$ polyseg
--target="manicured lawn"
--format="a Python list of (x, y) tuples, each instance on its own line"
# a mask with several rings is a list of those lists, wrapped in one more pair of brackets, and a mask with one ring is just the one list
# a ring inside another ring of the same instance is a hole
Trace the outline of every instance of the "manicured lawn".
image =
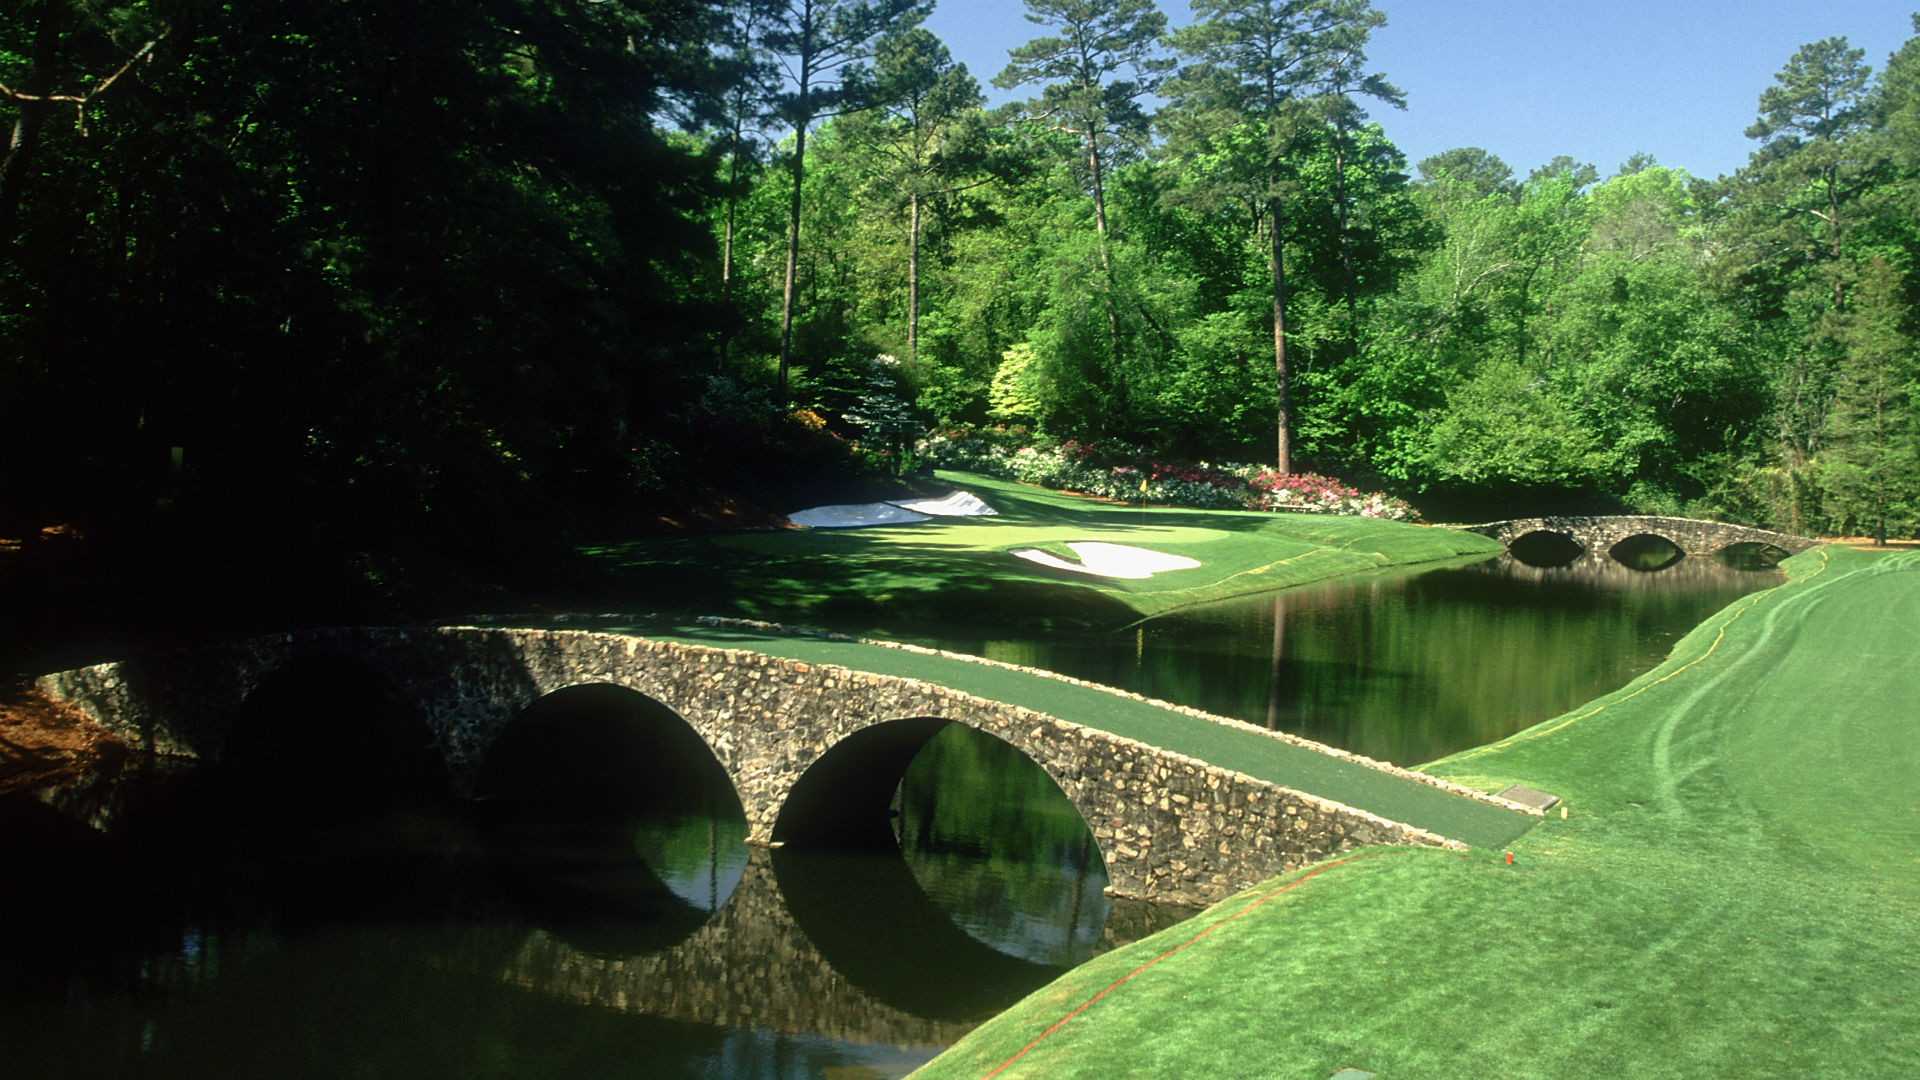
[[(792, 530), (649, 539), (587, 549), (617, 578), (604, 597), (672, 614), (738, 615), (792, 621), (816, 620), (855, 630), (921, 621), (1014, 622), (1038, 625), (1115, 625), (1183, 605), (1261, 592), (1348, 574), (1496, 554), (1497, 544), (1472, 534), (1371, 519), (1127, 506), (969, 474), (941, 473), (941, 478), (981, 496), (999, 512), (993, 517), (939, 519), (921, 524), (842, 530)], [(1065, 556), (1068, 543), (1090, 539), (1197, 558), (1200, 568), (1164, 572), (1143, 580), (1107, 580), (1036, 565), (1008, 554), (1013, 548), (1036, 547)]]
[(1568, 807), (1514, 843), (1512, 866), (1496, 850), (1457, 854), (1381, 849), (1261, 885), (1174, 929), (1084, 965), (969, 1036), (916, 1075), (931, 1078), (1000, 1076), (1326, 1078), (1349, 1066), (1390, 1078), (1902, 1077), (1920, 1075), (1920, 556), (1824, 548), (1790, 561), (1791, 583), (1737, 602), (1685, 638), (1665, 665), (1594, 704), (1499, 742), (1431, 764), (1429, 771), (1491, 790), (1514, 781), (1564, 796)]

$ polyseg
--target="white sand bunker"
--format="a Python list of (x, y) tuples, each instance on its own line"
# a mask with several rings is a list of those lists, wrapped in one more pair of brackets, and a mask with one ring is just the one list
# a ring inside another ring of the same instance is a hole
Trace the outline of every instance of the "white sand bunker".
[(1066, 545), (1079, 558), (1078, 562), (1063, 559), (1041, 550), (1029, 548), (1011, 549), (1011, 554), (1045, 566), (1110, 578), (1145, 579), (1158, 572), (1200, 567), (1201, 563), (1191, 558), (1106, 542), (1071, 542)]
[(917, 513), (889, 503), (832, 505), (813, 508), (788, 515), (793, 524), (811, 528), (847, 528), (891, 524), (914, 523), (932, 520), (928, 515)]
[(973, 494), (963, 490), (956, 490), (940, 498), (897, 501), (890, 504), (910, 511), (928, 515), (961, 517), (976, 516), (997, 516), (997, 511)]
[(789, 520), (794, 524), (810, 528), (844, 528), (924, 522), (936, 517), (962, 517), (995, 515), (997, 511), (969, 492), (956, 490), (941, 498), (905, 500), (862, 504), (845, 504), (816, 507), (789, 515)]

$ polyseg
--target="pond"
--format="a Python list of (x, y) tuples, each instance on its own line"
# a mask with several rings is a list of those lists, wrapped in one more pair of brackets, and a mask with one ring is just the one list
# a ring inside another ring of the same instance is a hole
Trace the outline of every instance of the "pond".
[[(736, 797), (688, 728), (635, 694), (565, 690), (526, 710), (482, 767), (473, 801), (454, 800), (400, 700), (351, 670), (289, 671), (256, 695), (230, 767), (132, 775), (85, 790), (0, 801), (10, 882), (0, 904), (15, 942), (0, 958), (0, 1046), (10, 1075), (93, 1077), (252, 1075), (332, 1077), (887, 1077), (904, 1075), (977, 1023), (1081, 960), (1188, 914), (1111, 902), (1090, 833), (1048, 778), (1004, 743), (955, 725), (938, 731), (901, 777), (887, 850), (750, 849)], [(1374, 757), (1412, 764), (1499, 737), (1609, 691), (1658, 662), (1676, 639), (1733, 598), (1779, 579), (1693, 559), (1648, 574), (1617, 567), (1536, 570), (1506, 561), (1359, 580), (1182, 612), (1113, 633), (1039, 639), (949, 633), (919, 641), (1054, 670), (1306, 735)]]
[(1361, 578), (1184, 609), (1116, 632), (1048, 635), (1044, 638), (949, 635), (926, 643), (1073, 676), (1303, 736), (1379, 760), (1411, 766), (1490, 742), (1599, 697), (1660, 663), (1681, 637), (1734, 599), (1782, 580), (1775, 570), (1743, 568), (1713, 559), (1689, 558), (1651, 572), (1611, 562), (1536, 568), (1506, 557), (1416, 573)]
[[(742, 809), (723, 773), (685, 725), (635, 694), (609, 687), (562, 690), (527, 709), (502, 735), (475, 780), (474, 800), (455, 800), (424, 764), (403, 705), (346, 665), (320, 661), (264, 684), (228, 748), (237, 763), (129, 776), (98, 791), (0, 799), (10, 883), (0, 909), (17, 942), (0, 955), (0, 1043), (10, 1076), (523, 1077), (601, 1075), (852, 1078), (905, 1075), (978, 1023), (1085, 959), (1192, 913), (1112, 900), (1090, 831), (1046, 774), (1007, 744), (957, 724), (940, 728), (907, 766), (895, 796), (886, 851), (747, 847)], [(322, 741), (287, 733), (325, 730)], [(109, 822), (97, 832), (75, 818)]]

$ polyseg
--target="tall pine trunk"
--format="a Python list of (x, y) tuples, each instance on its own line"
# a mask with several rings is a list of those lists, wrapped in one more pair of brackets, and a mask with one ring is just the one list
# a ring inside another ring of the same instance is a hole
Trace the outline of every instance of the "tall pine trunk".
[(1110, 371), (1117, 380), (1120, 376), (1120, 342), (1113, 296), (1114, 290), (1114, 279), (1108, 247), (1108, 235), (1104, 197), (1103, 177), (1096, 133), (1089, 129), (1087, 133), (1089, 163), (1094, 204), (1097, 239), (1103, 277), (1103, 289), (1102, 294), (1109, 333), (1109, 349)]
[[(0, 246), (10, 243), (28, 169), (40, 141), (40, 130), (53, 106), (45, 100), (18, 101), (19, 111), (12, 126), (4, 156), (0, 158)], [(38, 20), (35, 32), (32, 63), (19, 92), (39, 98), (51, 95), (58, 58), (59, 29), (55, 3), (44, 2), (37, 6)]]
[(1277, 396), (1276, 437), (1276, 471), (1283, 476), (1291, 473), (1291, 442), (1285, 333), (1286, 282), (1283, 257), (1282, 219), (1278, 197), (1269, 202), (1268, 225), (1271, 239), (1270, 270), (1273, 281), (1273, 312), (1275, 375)]
[(1349, 233), (1349, 207), (1344, 182), (1344, 131), (1336, 123), (1333, 127), (1333, 152), (1335, 203), (1338, 221), (1338, 232), (1344, 276), (1346, 306), (1348, 311), (1350, 340), (1357, 344), (1357, 281), (1353, 263), (1351, 239)]
[[(724, 311), (730, 311), (733, 281), (733, 253), (738, 201), (739, 156), (741, 152), (743, 125), (740, 116), (736, 113), (733, 126), (732, 139), (733, 150), (730, 161), (723, 245), (722, 278), (722, 303)], [(723, 317), (719, 347), (719, 372), (724, 375), (730, 366), (729, 355), (733, 321), (732, 317)]]
[(908, 317), (908, 358), (910, 363), (917, 362), (918, 322), (918, 295), (919, 289), (918, 264), (921, 194), (915, 190), (910, 196), (910, 225), (908, 270), (909, 274)]
[[(797, 261), (801, 221), (806, 125), (804, 121), (796, 125), (796, 139), (783, 292), (783, 304), (776, 397), (783, 406), (787, 400), (793, 317), (796, 295)], [(805, 89), (803, 85), (802, 89), (803, 111)]]

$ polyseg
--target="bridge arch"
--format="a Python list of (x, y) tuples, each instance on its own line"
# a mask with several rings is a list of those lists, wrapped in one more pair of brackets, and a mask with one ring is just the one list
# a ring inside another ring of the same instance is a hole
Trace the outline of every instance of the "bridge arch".
[(1737, 545), (1756, 543), (1774, 547), (1788, 554), (1798, 554), (1819, 545), (1817, 540), (1729, 523), (1659, 516), (1565, 516), (1519, 519), (1453, 527), (1495, 539), (1511, 550), (1519, 539), (1542, 532), (1564, 535), (1583, 547), (1590, 558), (1604, 558), (1617, 544), (1630, 537), (1648, 535), (1668, 541), (1686, 556), (1710, 556)]
[(891, 806), (909, 765), (932, 738), (953, 721), (934, 717), (912, 717), (878, 723), (854, 731), (833, 745), (796, 779), (779, 811), (770, 833), (774, 843), (883, 852), (896, 847)]
[(1662, 570), (1686, 558), (1688, 553), (1672, 539), (1654, 532), (1635, 532), (1614, 541), (1605, 548), (1605, 556), (1633, 569), (1651, 572)]
[(691, 726), (670, 707), (636, 690), (605, 681), (560, 687), (531, 701), (503, 725), (475, 767), (472, 791), (476, 835), (490, 865), (512, 869), (498, 879), (525, 918), (588, 953), (610, 956), (636, 955), (672, 946), (689, 937), (731, 899), (747, 861), (744, 814), (730, 777)]
[(1550, 529), (1536, 529), (1513, 537), (1506, 545), (1515, 558), (1529, 566), (1546, 569), (1571, 565), (1587, 554), (1586, 548), (1569, 533)]
[(1775, 565), (1782, 559), (1788, 557), (1790, 553), (1777, 545), (1763, 540), (1748, 540), (1729, 545), (1717, 552), (1716, 556), (1736, 568), (1747, 569), (1767, 568)]
[(733, 780), (703, 738), (676, 710), (639, 690), (611, 682), (578, 683), (550, 691), (525, 705), (494, 735), (475, 769), (472, 796), (482, 803), (541, 801), (555, 814), (598, 813), (622, 816), (682, 809), (740, 817), (743, 813)]
[(1073, 798), (1067, 787), (1075, 778), (1049, 747), (1035, 744), (1032, 734), (1004, 724), (980, 725), (978, 716), (967, 720), (944, 716), (921, 715), (878, 722), (851, 732), (825, 751), (793, 783), (771, 826), (771, 840), (779, 845), (889, 852), (900, 846), (894, 829), (900, 818), (893, 805), (912, 767), (934, 740), (954, 727), (1004, 749), (1002, 761), (1019, 761), (1044, 778), (1045, 799), (1057, 798), (1087, 828), (1093, 856), (1104, 868), (1104, 856), (1093, 836), (1098, 808), (1090, 800)]
[[(854, 731), (832, 746), (796, 781), (774, 824), (771, 865), (791, 917), (838, 972), (873, 998), (916, 1015), (961, 1020), (979, 1009), (983, 993), (1000, 1009), (1094, 952), (1108, 916), (1107, 876), (1090, 823), (1044, 767), (1007, 740), (964, 721), (917, 715), (884, 721)], [(954, 901), (979, 883), (955, 876), (944, 839), (959, 834), (1015, 861), (1036, 857), (1039, 876), (1001, 877), (1008, 863), (994, 859), (995, 893), (1012, 892), (1009, 909), (1064, 922), (1057, 940), (1036, 939), (1026, 921), (968, 923)], [(957, 783), (964, 784), (965, 809), (950, 803)], [(857, 873), (862, 887), (850, 895), (844, 881)], [(1040, 815), (1046, 821), (1021, 823), (1025, 815)]]
[(263, 673), (238, 696), (231, 722), (221, 733), (214, 756), (223, 763), (225, 779), (250, 808), (246, 817), (265, 811), (283, 820), (288, 813), (308, 818), (369, 812), (403, 803), (420, 805), (445, 800), (453, 795), (442, 755), (426, 715), (394, 679), (379, 666), (342, 650), (320, 650), (287, 657)]

